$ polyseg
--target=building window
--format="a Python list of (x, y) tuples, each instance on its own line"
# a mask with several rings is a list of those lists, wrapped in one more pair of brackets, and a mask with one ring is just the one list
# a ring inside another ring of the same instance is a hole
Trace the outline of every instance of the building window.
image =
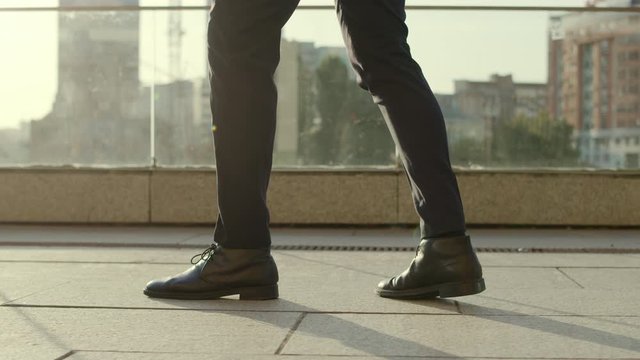
[(625, 155), (625, 161), (627, 168), (636, 168), (640, 166), (640, 154), (636, 153), (629, 153)]

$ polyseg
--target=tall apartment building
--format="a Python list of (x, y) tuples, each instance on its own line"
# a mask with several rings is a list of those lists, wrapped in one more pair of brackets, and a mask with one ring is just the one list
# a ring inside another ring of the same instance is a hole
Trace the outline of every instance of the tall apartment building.
[(459, 114), (460, 118), (464, 117), (468, 120), (459, 127), (461, 132), (466, 127), (470, 135), (480, 134), (484, 137), (490, 137), (492, 129), (499, 122), (509, 120), (517, 116), (534, 117), (547, 109), (547, 84), (535, 83), (524, 83), (514, 82), (512, 75), (499, 75), (495, 74), (487, 81), (481, 81), (459, 80), (455, 81), (453, 98), (447, 101), (443, 98), (443, 112), (448, 123), (455, 120), (446, 116), (450, 114)]
[[(640, 13), (600, 13), (584, 12), (552, 15), (549, 36), (549, 110), (555, 117), (564, 119), (575, 128), (575, 140), (582, 161), (597, 167), (638, 167), (640, 152)], [(640, 0), (609, 0), (595, 2), (592, 6), (640, 6)]]
[(485, 159), (488, 161), (492, 159), (492, 151), (493, 135), (498, 125), (519, 116), (532, 118), (547, 110), (547, 85), (540, 83), (524, 83), (514, 82), (512, 75), (502, 75), (494, 74), (486, 81), (455, 80), (453, 94), (436, 94), (444, 116), (449, 140), (452, 145), (463, 140), (473, 139), (484, 144)]
[[(34, 163), (55, 164), (104, 164), (117, 165), (148, 163), (148, 116), (149, 100), (142, 97), (139, 81), (139, 40), (140, 24), (138, 12), (59, 12), (58, 69), (58, 84), (56, 96), (50, 113), (40, 120), (33, 121), (31, 129), (30, 161)], [(100, 5), (138, 5), (138, 0), (103, 0)], [(70, 6), (87, 5), (87, 0), (60, 0), (60, 6)]]
[(510, 119), (517, 116), (534, 117), (546, 110), (547, 96), (547, 85), (540, 83), (528, 83), (514, 82), (512, 75), (504, 75), (493, 74), (488, 81), (457, 80), (454, 85), (456, 101), (461, 111), (470, 114), (481, 114), (485, 117), (493, 117), (498, 121), (504, 119)]

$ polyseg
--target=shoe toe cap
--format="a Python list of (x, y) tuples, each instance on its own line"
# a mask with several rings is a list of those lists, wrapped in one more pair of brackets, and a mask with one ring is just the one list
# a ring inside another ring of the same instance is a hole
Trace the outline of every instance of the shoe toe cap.
[(166, 280), (164, 279), (154, 279), (156, 280), (149, 281), (146, 285), (144, 289), (145, 292), (156, 292), (164, 290), (166, 287)]
[(393, 279), (393, 278), (389, 279), (388, 279), (380, 281), (377, 286), (378, 290), (387, 290), (391, 288), (392, 287)]

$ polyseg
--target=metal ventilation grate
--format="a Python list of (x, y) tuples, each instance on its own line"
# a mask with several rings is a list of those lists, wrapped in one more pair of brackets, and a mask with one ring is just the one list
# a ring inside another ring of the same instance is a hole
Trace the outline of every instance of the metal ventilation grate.
[[(510, 248), (488, 247), (479, 247), (475, 250), (480, 253), (574, 253), (597, 254), (640, 254), (640, 249), (603, 248)], [(301, 251), (355, 251), (378, 252), (415, 252), (416, 247), (391, 246), (387, 247), (383, 246), (352, 246), (330, 245), (273, 245), (271, 249), (286, 251), (286, 250)]]
[[(191, 249), (201, 249), (207, 245), (204, 244), (171, 244), (137, 243), (87, 243), (65, 242), (28, 242), (20, 241), (12, 242), (0, 241), (0, 246), (57, 247), (76, 247), (141, 248), (168, 249), (178, 248)], [(478, 247), (474, 249), (479, 253), (550, 253), (583, 254), (640, 254), (640, 248), (526, 248), (489, 247)], [(290, 251), (327, 251), (358, 252), (415, 252), (416, 246), (378, 246), (334, 245), (283, 245), (273, 244), (271, 250)]]

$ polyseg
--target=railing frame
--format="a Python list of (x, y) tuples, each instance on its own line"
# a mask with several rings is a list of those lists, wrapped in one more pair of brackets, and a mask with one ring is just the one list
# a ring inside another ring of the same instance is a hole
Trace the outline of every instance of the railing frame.
[[(550, 11), (557, 12), (620, 13), (633, 13), (640, 14), (640, 7), (599, 7), (587, 6), (583, 7), (567, 6), (554, 7), (550, 6), (478, 6), (456, 5), (406, 5), (404, 9), (412, 11), (507, 11), (530, 12)], [(197, 11), (210, 10), (210, 6), (60, 6), (4, 7), (0, 6), (0, 13), (15, 12), (111, 12), (152, 11)], [(584, 168), (554, 168), (528, 167), (526, 168), (482, 168), (478, 169), (462, 168), (456, 168), (457, 172), (514, 174), (523, 173), (540, 174), (560, 173), (573, 174), (611, 174), (640, 175), (640, 169), (606, 169)], [(35, 165), (0, 167), (0, 170), (6, 170), (10, 171), (31, 169), (38, 170), (56, 169), (79, 170), (102, 170), (106, 169), (123, 170), (176, 169), (197, 171), (211, 169), (215, 169), (215, 166), (158, 166), (152, 150), (150, 162), (148, 167), (134, 166), (101, 166), (97, 167), (89, 166), (75, 166)], [(386, 171), (395, 172), (403, 169), (397, 158), (395, 164), (366, 167), (353, 166), (343, 168), (339, 167), (308, 167), (298, 168), (280, 167), (274, 168), (274, 171), (297, 171), (320, 172), (324, 171), (343, 172), (366, 172), (370, 170), (374, 172)], [(296, 9), (301, 10), (334, 10), (334, 5), (317, 5), (301, 4)], [(154, 134), (151, 134), (153, 144)]]
[[(445, 10), (478, 11), (556, 11), (579, 12), (619, 12), (640, 13), (640, 7), (576, 7), (524, 6), (467, 6), (445, 5), (405, 5), (406, 10)], [(0, 12), (26, 12), (49, 11), (156, 11), (181, 10), (207, 10), (211, 8), (207, 6), (60, 6), (56, 7), (0, 7)], [(302, 4), (297, 7), (298, 10), (333, 10), (335, 6), (329, 5), (308, 5)]]

